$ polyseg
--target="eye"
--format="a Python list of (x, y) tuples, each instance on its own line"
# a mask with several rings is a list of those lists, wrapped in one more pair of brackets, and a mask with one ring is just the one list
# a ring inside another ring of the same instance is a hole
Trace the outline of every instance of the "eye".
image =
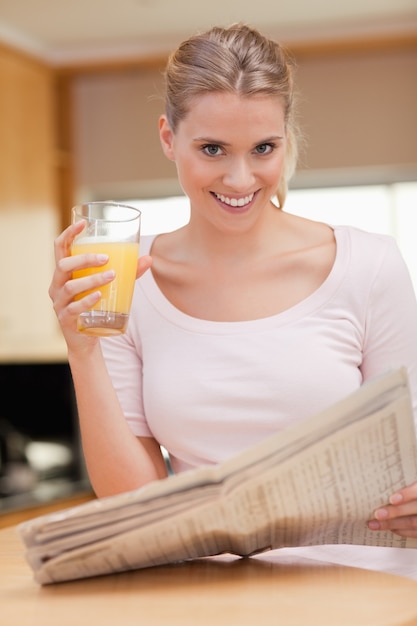
[(264, 143), (256, 146), (255, 150), (257, 154), (263, 155), (266, 154), (270, 154), (275, 148), (275, 144), (269, 143)]
[(220, 146), (216, 144), (206, 144), (201, 147), (201, 148), (203, 152), (209, 156), (217, 156), (221, 154), (222, 154), (222, 150)]

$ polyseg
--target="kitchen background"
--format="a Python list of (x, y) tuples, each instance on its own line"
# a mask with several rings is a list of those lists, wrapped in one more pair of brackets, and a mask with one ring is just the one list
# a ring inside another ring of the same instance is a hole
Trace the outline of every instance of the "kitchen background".
[[(53, 239), (68, 221), (71, 205), (80, 200), (109, 198), (138, 203), (144, 211), (142, 234), (176, 227), (187, 220), (188, 210), (176, 181), (174, 165), (163, 157), (159, 144), (157, 120), (162, 110), (162, 72), (168, 49), (193, 30), (241, 19), (278, 33), (285, 40), (297, 63), (296, 79), (299, 96), (299, 117), (306, 139), (297, 173), (293, 181), (286, 210), (335, 223), (349, 223), (396, 235), (417, 286), (417, 260), (413, 232), (417, 201), (417, 12), (412, 2), (352, 2), (357, 16), (340, 14), (320, 23), (311, 15), (312, 5), (301, 1), (290, 3), (300, 9), (296, 14), (283, 2), (282, 21), (276, 8), (273, 16), (248, 13), (249, 3), (231, 4), (224, 19), (215, 18), (217, 3), (206, 13), (195, 11), (193, 24), (183, 33), (176, 30), (180, 10), (170, 32), (163, 31), (176, 7), (181, 10), (182, 2), (130, 3), (149, 23), (149, 33), (142, 34), (140, 50), (131, 45), (134, 34), (116, 41), (102, 28), (103, 39), (91, 49), (92, 34), (83, 32), (93, 25), (96, 36), (101, 27), (90, 19), (94, 0), (78, 3), (84, 12), (69, 19), (67, 3), (19, 0), (2, 0), (0, 7), (0, 511), (62, 496), (88, 487), (79, 441), (76, 412), (65, 350), (47, 293), (53, 269)], [(117, 4), (116, 30), (130, 26), (127, 1)], [(73, 39), (63, 41), (65, 21)], [(152, 11), (158, 8), (170, 13), (157, 18)], [(78, 24), (80, 35), (88, 39), (74, 40)], [(25, 11), (38, 13), (31, 22)], [(149, 36), (159, 26), (161, 37)], [(270, 11), (268, 2), (258, 8)]]

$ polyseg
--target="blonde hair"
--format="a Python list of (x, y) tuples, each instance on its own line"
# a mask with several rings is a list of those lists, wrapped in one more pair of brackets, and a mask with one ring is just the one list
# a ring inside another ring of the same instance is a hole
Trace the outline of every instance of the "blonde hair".
[(179, 122), (185, 118), (189, 111), (194, 98), (207, 92), (227, 92), (246, 97), (258, 95), (269, 95), (279, 97), (283, 103), (286, 129), (287, 145), (283, 174), (277, 192), (278, 201), (281, 208), (284, 204), (289, 181), (295, 170), (298, 155), (297, 142), (298, 130), (295, 124), (292, 61), (282, 46), (276, 42), (263, 36), (259, 31), (243, 24), (235, 24), (225, 28), (214, 27), (207, 31), (193, 36), (182, 43), (169, 57), (165, 72), (165, 103), (167, 120), (173, 132), (177, 129)]

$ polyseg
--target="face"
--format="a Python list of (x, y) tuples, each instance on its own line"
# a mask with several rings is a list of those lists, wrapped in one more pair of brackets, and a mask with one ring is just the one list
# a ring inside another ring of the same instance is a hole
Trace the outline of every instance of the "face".
[(175, 135), (171, 130), (164, 115), (160, 121), (160, 138), (165, 155), (176, 163), (180, 183), (191, 204), (191, 218), (209, 220), (217, 229), (246, 229), (262, 215), (271, 198), (276, 192), (283, 169), (286, 142), (285, 137), (284, 111), (279, 98), (267, 96), (243, 97), (228, 93), (211, 93), (197, 97), (193, 102), (187, 117), (179, 123)]

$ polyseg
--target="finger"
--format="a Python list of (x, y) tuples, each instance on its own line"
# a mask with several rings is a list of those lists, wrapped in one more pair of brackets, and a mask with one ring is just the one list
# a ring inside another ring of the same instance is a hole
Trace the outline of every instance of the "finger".
[[(108, 256), (103, 254), (92, 254), (87, 254), (65, 257), (58, 261), (49, 289), (49, 296), (53, 303), (55, 311), (60, 307), (68, 304), (75, 296), (84, 291), (98, 288), (114, 279), (114, 275), (102, 273), (99, 279), (97, 277), (100, 272), (98, 271), (90, 276), (83, 278), (84, 282), (78, 283), (79, 279), (73, 279), (73, 271), (87, 268), (98, 268), (104, 265), (108, 262)], [(88, 278), (93, 278), (89, 282)]]
[(412, 515), (381, 521), (377, 520), (370, 520), (368, 523), (368, 529), (376, 531), (390, 531), (402, 536), (411, 537), (417, 537), (417, 515)]
[(88, 294), (83, 298), (71, 301), (67, 306), (56, 306), (56, 312), (57, 318), (62, 327), (66, 326), (70, 323), (75, 323), (79, 315), (89, 310), (100, 300), (102, 295), (100, 291), (95, 291), (92, 293)]
[(99, 268), (106, 264), (109, 260), (108, 254), (85, 253), (72, 256), (67, 256), (60, 259), (57, 263), (57, 268), (66, 274), (79, 270), (90, 268)]
[(54, 244), (55, 260), (58, 261), (64, 257), (70, 256), (71, 252), (71, 247), (75, 237), (84, 229), (85, 225), (82, 220), (78, 222), (69, 226), (55, 239)]
[(417, 500), (417, 482), (416, 482), (398, 491), (391, 495), (390, 499), (390, 503), (396, 506), (404, 502), (409, 502), (413, 500)]
[(71, 299), (80, 294), (86, 292), (91, 292), (92, 290), (96, 290), (102, 286), (107, 284), (113, 281), (116, 275), (114, 270), (110, 269), (103, 272), (94, 273), (81, 278), (74, 279), (66, 283), (66, 290), (69, 295), (72, 295)]
[(382, 521), (394, 519), (411, 515), (417, 515), (417, 500), (412, 501), (399, 505), (388, 505), (375, 510), (374, 515), (375, 519)]
[[(108, 270), (106, 271), (93, 274), (83, 277), (66, 281), (61, 290), (59, 290), (54, 306), (56, 311), (68, 306), (81, 294), (85, 294), (84, 298), (88, 295), (87, 292), (99, 291), (101, 287), (113, 281), (115, 277), (115, 270)], [(85, 308), (82, 311), (86, 310), (92, 305), (88, 302), (84, 301)], [(95, 304), (97, 300), (95, 300), (93, 304)]]
[(136, 279), (140, 277), (151, 267), (152, 263), (152, 257), (148, 255), (144, 255), (144, 256), (139, 257), (137, 267)]

